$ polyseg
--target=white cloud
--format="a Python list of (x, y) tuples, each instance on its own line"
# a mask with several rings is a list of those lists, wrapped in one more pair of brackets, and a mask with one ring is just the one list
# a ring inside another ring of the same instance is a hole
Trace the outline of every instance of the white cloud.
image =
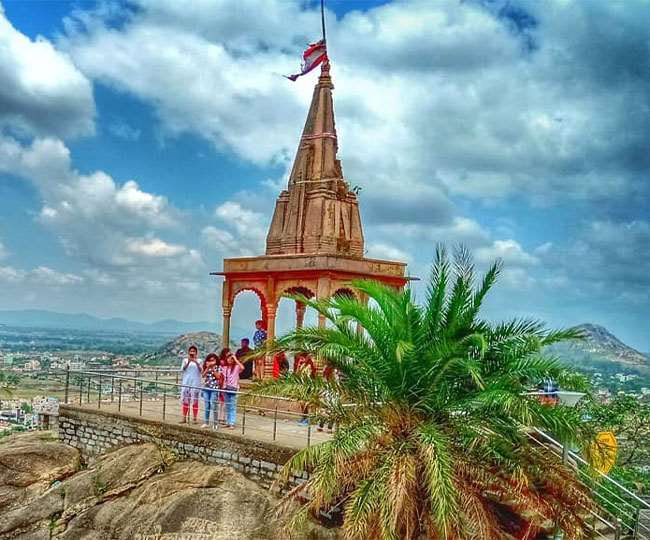
[[(30, 270), (2, 267), (0, 279), (9, 286), (2, 291), (3, 298), (13, 298), (16, 303), (25, 306), (45, 307), (45, 302), (52, 302), (54, 310), (60, 307), (56, 302), (67, 304), (68, 300), (50, 288), (75, 288), (75, 302), (78, 308), (109, 315), (130, 313), (134, 309), (133, 300), (137, 292), (139, 314), (156, 318), (158, 312), (173, 313), (179, 304), (189, 304), (197, 294), (203, 298), (214, 293), (215, 284), (209, 280), (207, 267), (199, 250), (176, 240), (180, 236), (190, 239), (200, 224), (181, 219), (182, 213), (171, 206), (165, 197), (144, 191), (132, 180), (120, 184), (101, 170), (84, 176), (72, 168), (69, 150), (59, 139), (36, 139), (31, 145), (23, 145), (11, 138), (0, 136), (0, 170), (23, 178), (33, 185), (42, 201), (42, 207), (37, 219), (56, 234), (70, 259), (79, 269), (76, 273), (62, 272), (43, 266)], [(185, 318), (194, 320), (212, 317), (210, 304), (202, 306), (199, 316), (194, 308)], [(31, 297), (22, 293), (39, 288), (48, 288), (49, 293)], [(13, 282), (22, 284), (21, 289), (9, 287)]]
[[(634, 28), (626, 40), (632, 46), (645, 43), (647, 30), (635, 24), (647, 9), (640, 5), (624, 11), (612, 4), (552, 2), (546, 10), (531, 2), (523, 5), (539, 22), (535, 30), (513, 31), (513, 22), (477, 3), (448, 0), (434, 3), (415, 0), (384, 5), (365, 11), (353, 11), (340, 18), (328, 17), (341, 154), (350, 183), (362, 185), (365, 212), (372, 221), (447, 224), (455, 217), (450, 195), (498, 199), (518, 194), (540, 203), (570, 197), (585, 199), (622, 198), (644, 187), (637, 172), (647, 166), (641, 142), (647, 139), (647, 122), (629, 115), (633, 103), (636, 110), (647, 110), (647, 82), (632, 74), (632, 59), (616, 62), (612, 51), (602, 50), (611, 63), (630, 65), (624, 85), (603, 80), (593, 68), (588, 46), (594, 39), (591, 27), (595, 25), (616, 45), (623, 38), (602, 22), (613, 16), (621, 26)], [(176, 1), (139, 1), (119, 30), (104, 22), (101, 12), (68, 20), (67, 35), (59, 42), (86, 75), (154, 103), (165, 133), (194, 132), (254, 163), (287, 162), (292, 158), (311, 92), (313, 77), (291, 84), (278, 76), (295, 68), (297, 53), (307, 38), (305, 29), (318, 29), (318, 12), (314, 9), (302, 10), (302, 2), (281, 0), (229, 2), (207, 0), (180, 7)], [(581, 22), (567, 31), (568, 20)], [(591, 19), (592, 10), (602, 16)]]
[(512, 239), (505, 240), (496, 240), (489, 246), (481, 247), (475, 250), (476, 261), (488, 264), (497, 259), (501, 259), (506, 265), (517, 266), (529, 266), (537, 264), (539, 262), (536, 257), (526, 252), (518, 242)]
[(61, 286), (76, 285), (81, 283), (85, 280), (81, 276), (71, 273), (62, 273), (45, 266), (40, 266), (30, 271), (28, 278), (29, 280), (41, 285), (52, 286)]
[[(170, 207), (166, 198), (141, 190), (136, 182), (131, 180), (120, 185), (104, 172), (98, 171), (88, 175), (81, 175), (72, 168), (69, 150), (59, 139), (37, 139), (27, 147), (8, 137), (0, 137), (0, 171), (21, 176), (31, 182), (39, 191), (43, 204), (39, 217), (40, 221), (57, 232), (68, 253), (85, 259), (93, 265), (123, 265), (137, 264), (136, 258), (157, 257), (155, 246), (147, 248), (147, 238), (154, 230), (169, 228), (177, 224), (177, 212)], [(142, 245), (137, 244), (139, 239), (134, 235), (139, 232)]]
[(4, 259), (8, 257), (8, 253), (3, 243), (0, 240), (0, 260)]
[(506, 267), (503, 270), (500, 277), (500, 283), (510, 289), (523, 290), (529, 289), (536, 284), (537, 280), (524, 269), (515, 267)]
[(25, 275), (23, 271), (14, 268), (10, 266), (0, 266), (0, 282), (11, 284), (19, 283), (23, 281), (25, 277)]
[(0, 127), (10, 127), (21, 132), (32, 134), (53, 134), (67, 136), (92, 133), (94, 126), (94, 103), (91, 84), (74, 65), (66, 54), (59, 51), (45, 38), (39, 37), (33, 41), (15, 29), (7, 19), (0, 4), (0, 99)]
[(138, 255), (144, 255), (150, 257), (169, 257), (178, 255), (186, 252), (187, 250), (186, 246), (170, 244), (158, 238), (149, 238), (145, 239), (141, 238), (127, 240), (127, 250), (132, 253)]
[(409, 254), (401, 249), (390, 244), (378, 242), (379, 243), (371, 243), (367, 245), (367, 251), (366, 256), (373, 258), (390, 260), (407, 262), (411, 260), (411, 258)]
[(219, 222), (219, 226), (210, 225), (203, 228), (202, 233), (203, 240), (211, 251), (215, 250), (226, 256), (247, 256), (256, 255), (264, 252), (264, 248), (267, 228), (267, 217), (260, 213), (246, 208), (240, 202), (232, 201), (226, 201), (216, 207), (214, 214)]
[(0, 267), (0, 283), (11, 284), (24, 284), (28, 286), (59, 287), (74, 286), (85, 282), (83, 277), (73, 273), (60, 272), (46, 266), (40, 266), (30, 270), (19, 269), (9, 266)]

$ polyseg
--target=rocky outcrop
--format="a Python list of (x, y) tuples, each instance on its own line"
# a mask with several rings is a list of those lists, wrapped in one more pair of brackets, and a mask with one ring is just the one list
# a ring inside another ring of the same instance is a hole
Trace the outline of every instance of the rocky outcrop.
[(140, 363), (148, 365), (180, 365), (180, 359), (185, 356), (190, 345), (194, 345), (198, 347), (199, 351), (199, 355), (202, 359), (209, 353), (214, 352), (219, 353), (223, 346), (222, 337), (217, 334), (209, 332), (196, 332), (181, 335), (177, 337), (165, 344), (158, 350), (154, 352), (145, 354), (140, 359)]
[[(84, 466), (76, 450), (35, 433), (12, 437), (0, 445), (0, 539), (40, 540), (48, 538), (102, 540), (114, 539), (153, 538), (276, 539), (280, 533), (281, 523), (274, 518), (273, 509), (277, 502), (273, 495), (231, 468), (208, 465), (193, 461), (175, 462), (171, 453), (152, 444), (128, 446), (107, 454)], [(333, 532), (310, 525), (310, 530), (300, 534), (300, 538), (334, 538)]]
[(50, 490), (51, 486), (73, 475), (80, 469), (81, 463), (79, 452), (75, 449), (60, 443), (49, 433), (40, 432), (10, 437), (0, 445), (0, 521), (0, 538), (13, 536), (39, 527), (47, 529), (50, 517), (63, 509), (61, 498)]

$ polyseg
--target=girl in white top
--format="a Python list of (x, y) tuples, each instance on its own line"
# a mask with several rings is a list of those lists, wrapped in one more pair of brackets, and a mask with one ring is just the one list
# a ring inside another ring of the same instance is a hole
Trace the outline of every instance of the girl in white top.
[(182, 361), (182, 383), (181, 390), (182, 418), (181, 423), (189, 422), (189, 413), (191, 405), (194, 424), (197, 422), (199, 407), (199, 402), (200, 388), (202, 383), (201, 376), (201, 366), (198, 357), (198, 350), (196, 346), (191, 345), (188, 350), (188, 357)]

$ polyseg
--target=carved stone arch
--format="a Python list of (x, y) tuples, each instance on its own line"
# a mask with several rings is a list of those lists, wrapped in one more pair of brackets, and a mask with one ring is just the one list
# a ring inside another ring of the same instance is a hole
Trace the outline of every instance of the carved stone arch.
[(333, 297), (336, 296), (345, 296), (352, 297), (358, 300), (360, 299), (359, 295), (355, 290), (350, 287), (344, 286), (337, 288), (332, 295)]
[(278, 296), (281, 297), (285, 297), (298, 294), (302, 295), (310, 299), (316, 297), (316, 293), (310, 288), (306, 286), (302, 285), (289, 285), (282, 289)]
[(260, 302), (261, 319), (266, 327), (268, 326), (268, 311), (269, 301), (268, 294), (265, 287), (261, 284), (242, 282), (233, 282), (231, 290), (231, 306), (234, 306), (235, 299), (240, 294), (244, 292), (252, 292), (256, 294)]
[(235, 299), (240, 293), (245, 292), (253, 292), (259, 297), (260, 303), (263, 308), (268, 304), (266, 292), (263, 287), (250, 284), (240, 283), (234, 283), (232, 287), (231, 300), (231, 304), (234, 304)]

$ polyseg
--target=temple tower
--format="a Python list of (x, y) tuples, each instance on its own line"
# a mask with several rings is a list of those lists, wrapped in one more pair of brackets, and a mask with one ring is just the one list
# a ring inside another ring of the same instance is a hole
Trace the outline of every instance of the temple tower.
[(268, 234), (266, 255), (311, 254), (332, 254), (362, 257), (364, 250), (363, 233), (356, 194), (351, 191), (344, 179), (340, 162), (337, 158), (338, 143), (334, 115), (332, 95), (333, 86), (329, 71), (329, 63), (325, 63), (313, 94), (311, 105), (300, 141), (286, 190), (282, 192), (277, 200), (275, 210)]
[[(266, 321), (269, 341), (275, 339), (275, 319), (278, 302), (282, 296), (299, 293), (309, 298), (326, 298), (340, 293), (356, 295), (361, 301), (367, 300), (351, 286), (351, 280), (364, 278), (383, 282), (398, 287), (403, 287), (409, 279), (405, 275), (406, 263), (364, 258), (364, 241), (357, 196), (350, 189), (343, 176), (341, 164), (337, 157), (338, 145), (332, 95), (333, 86), (328, 62), (323, 62), (286, 189), (281, 192), (277, 200), (267, 237), (265, 255), (224, 259), (223, 271), (213, 273), (225, 277), (222, 290), (223, 334), (224, 344), (230, 341), (230, 318), (236, 295), (245, 290), (254, 291), (260, 299), (261, 318)], [(296, 326), (300, 327), (303, 321), (305, 306), (296, 301)], [(265, 373), (271, 373), (271, 360), (267, 359)], [(324, 327), (325, 319), (319, 316), (319, 325)]]

